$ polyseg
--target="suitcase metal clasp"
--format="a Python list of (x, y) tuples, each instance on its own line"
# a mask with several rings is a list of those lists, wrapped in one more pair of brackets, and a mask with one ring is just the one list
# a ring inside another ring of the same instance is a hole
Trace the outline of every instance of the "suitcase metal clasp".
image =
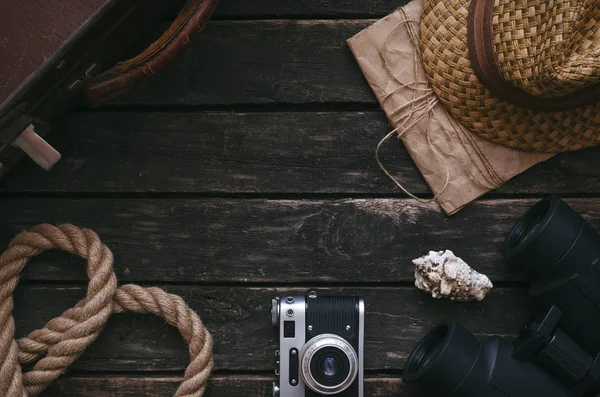
[(16, 162), (15, 154), (16, 148), (20, 149), (45, 170), (49, 170), (59, 161), (61, 157), (60, 153), (44, 140), (36, 131), (36, 129), (43, 135), (49, 131), (50, 127), (46, 124), (29, 116), (26, 112), (26, 104), (22, 103), (13, 109), (5, 116), (0, 121), (0, 174), (3, 174), (9, 166)]

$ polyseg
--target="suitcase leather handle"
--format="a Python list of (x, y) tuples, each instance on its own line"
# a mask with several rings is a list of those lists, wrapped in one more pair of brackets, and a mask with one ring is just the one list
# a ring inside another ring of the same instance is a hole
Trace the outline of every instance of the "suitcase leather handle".
[(195, 33), (201, 31), (211, 16), (219, 0), (188, 0), (182, 11), (169, 28), (158, 40), (153, 43), (143, 52), (137, 56), (126, 61), (119, 63), (114, 67), (86, 81), (83, 90), (87, 101), (93, 106), (97, 106), (143, 82), (148, 80), (167, 64), (171, 60), (178, 55), (181, 51), (190, 41), (190, 37)]

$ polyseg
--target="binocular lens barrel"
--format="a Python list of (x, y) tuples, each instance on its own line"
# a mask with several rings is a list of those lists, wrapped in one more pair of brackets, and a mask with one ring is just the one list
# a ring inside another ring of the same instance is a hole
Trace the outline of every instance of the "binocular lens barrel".
[(428, 388), (432, 395), (447, 395), (454, 390), (469, 372), (478, 355), (480, 347), (479, 341), (473, 335), (457, 324), (440, 324), (432, 330), (422, 339), (409, 358), (404, 375), (404, 380), (408, 382), (416, 381)]
[(593, 238), (598, 238), (597, 234), (585, 221), (579, 214), (556, 196), (552, 196), (542, 200), (525, 213), (508, 234), (502, 248), (503, 256), (509, 264), (516, 266), (527, 274), (534, 281), (539, 278), (547, 278), (555, 274), (573, 272), (574, 268), (578, 269), (592, 263), (567, 263), (565, 260), (570, 252), (582, 250), (580, 246), (585, 237), (582, 232), (591, 233)]
[(600, 236), (580, 215), (558, 197), (552, 196), (542, 200), (525, 213), (508, 234), (502, 249), (503, 255), (509, 263), (525, 272), (531, 280), (530, 294), (543, 311), (554, 304), (562, 311), (561, 328), (569, 334), (580, 344), (594, 354), (600, 351)]
[(497, 338), (485, 339), (481, 341), (457, 323), (445, 323), (437, 326), (426, 335), (417, 346), (409, 358), (402, 379), (407, 383), (417, 384), (428, 396), (443, 397), (449, 396), (472, 397), (528, 397), (533, 396), (556, 397), (566, 397), (566, 388), (559, 381), (533, 363), (516, 361), (512, 356), (512, 344)]
[(510, 231), (502, 247), (502, 252), (506, 260), (530, 278), (530, 293), (544, 315), (542, 322), (532, 323), (525, 327), (514, 345), (500, 338), (478, 339), (456, 323), (444, 323), (434, 328), (422, 339), (409, 357), (403, 376), (404, 382), (416, 384), (436, 397), (527, 397), (535, 395), (547, 397), (563, 397), (571, 395), (571, 387), (600, 387), (600, 236), (579, 214), (557, 197), (552, 196), (542, 200), (525, 213)]

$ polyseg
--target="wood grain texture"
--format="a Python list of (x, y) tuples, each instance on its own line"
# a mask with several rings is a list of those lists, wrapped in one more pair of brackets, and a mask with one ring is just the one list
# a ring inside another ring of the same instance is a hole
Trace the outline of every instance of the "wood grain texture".
[[(41, 222), (72, 223), (95, 230), (115, 254), (115, 267), (120, 283), (134, 282), (147, 286), (157, 285), (182, 297), (198, 312), (215, 337), (216, 372), (206, 397), (270, 396), (278, 340), (269, 320), (272, 297), (315, 290), (323, 294), (362, 294), (366, 302), (367, 397), (418, 397), (399, 378), (408, 355), (428, 330), (442, 320), (456, 320), (480, 336), (514, 336), (533, 310), (522, 274), (506, 266), (498, 251), (508, 229), (538, 199), (523, 199), (518, 195), (600, 196), (599, 148), (563, 154), (533, 168), (449, 219), (435, 206), (392, 196), (404, 197), (378, 168), (373, 158), (375, 145), (389, 130), (388, 122), (348, 48), (346, 40), (402, 4), (388, 0), (262, 0), (221, 0), (213, 22), (193, 41), (188, 50), (148, 84), (138, 88), (102, 108), (77, 108), (56, 125), (47, 139), (63, 153), (63, 160), (48, 174), (25, 160), (0, 183), (0, 246), (5, 247), (15, 234)], [(173, 393), (187, 364), (188, 352), (177, 330), (154, 316), (129, 313), (112, 317), (104, 332), (68, 373), (43, 394), (47, 397), (167, 396)], [(27, 267), (14, 297), (17, 334), (23, 336), (74, 304), (85, 295), (85, 263), (64, 253), (46, 253)], [(414, 288), (412, 259), (432, 249), (450, 249), (495, 281), (496, 289), (482, 302), (460, 303), (435, 300)], [(387, 167), (413, 192), (426, 196), (431, 194), (401, 143), (389, 141), (381, 155)], [(566, 200), (596, 227), (600, 228), (600, 198), (577, 198)], [(147, 37), (155, 37), (168, 25), (166, 21)]]
[[(64, 377), (55, 382), (41, 397), (111, 397), (115, 396), (124, 397), (137, 397), (141, 396), (156, 397), (171, 396), (181, 379), (173, 377), (123, 377), (119, 376), (103, 377), (92, 377), (80, 376), (78, 377)], [(272, 384), (277, 377), (240, 375), (224, 376), (216, 375), (211, 378), (205, 397), (272, 397)], [(420, 396), (414, 388), (410, 388), (397, 377), (365, 378), (365, 395), (372, 397), (394, 396), (399, 397), (415, 397)]]
[[(237, 200), (207, 199), (203, 200), (81, 199), (77, 200), (40, 198), (36, 199), (0, 199), (0, 219), (4, 219), (4, 228), (0, 229), (0, 243), (5, 247), (14, 235), (41, 222), (56, 224), (71, 223), (94, 230), (114, 253), (116, 273), (121, 281), (273, 283), (380, 283), (412, 282), (414, 270), (411, 260), (432, 250), (451, 249), (475, 268), (491, 277), (493, 281), (524, 281), (524, 276), (506, 265), (499, 252), (501, 244), (513, 224), (536, 200), (503, 200), (479, 201), (455, 216), (447, 219), (434, 204), (426, 205), (403, 199), (311, 200)], [(22, 276), (29, 280), (86, 280), (83, 262), (66, 254), (46, 254), (35, 259)], [(595, 199), (567, 200), (596, 226), (600, 226), (600, 199)]]
[[(379, 169), (374, 158), (374, 148), (389, 129), (387, 120), (382, 111), (364, 112), (274, 112), (242, 113), (225, 112), (141, 113), (120, 112), (71, 113), (48, 139), (64, 156), (49, 174), (29, 160), (21, 161), (16, 171), (0, 181), (0, 191), (19, 192), (152, 192), (251, 193), (403, 194)], [(577, 152), (561, 154), (528, 170), (488, 196), (499, 194), (600, 193), (600, 164), (597, 160), (600, 147)], [(414, 193), (431, 194), (402, 143), (392, 140), (383, 147), (381, 157), (388, 169)]]
[[(290, 104), (336, 102), (365, 102), (376, 104), (375, 98), (352, 55), (346, 43), (346, 39), (373, 23), (374, 20), (262, 20), (258, 21), (212, 21), (178, 59), (173, 62), (149, 83), (115, 100), (113, 104), (175, 105)], [(157, 31), (165, 30), (163, 25)]]
[[(70, 115), (48, 140), (63, 154), (63, 160), (48, 174), (30, 161), (19, 163), (19, 170), (0, 181), (0, 189), (7, 191), (66, 191), (83, 192), (120, 191), (285, 193), (290, 192), (393, 192), (392, 183), (382, 177), (373, 156), (375, 145), (388, 128), (384, 112), (344, 112), (322, 113), (312, 112), (250, 113), (204, 112), (199, 113), (83, 113)], [(402, 170), (410, 185), (420, 192), (429, 191), (405, 149), (398, 142), (390, 144), (387, 159), (395, 170)]]
[[(435, 300), (413, 287), (347, 288), (316, 288), (319, 294), (359, 294), (364, 296), (366, 308), (365, 327), (365, 366), (368, 371), (387, 370), (400, 371), (413, 348), (429, 329), (445, 320), (458, 321), (470, 330), (481, 335), (515, 335), (529, 316), (531, 308), (525, 290), (498, 288), (482, 302), (457, 303), (445, 300)], [(277, 335), (270, 321), (271, 299), (280, 294), (308, 294), (308, 288), (289, 288), (190, 286), (169, 285), (164, 288), (168, 291), (182, 296), (193, 309), (197, 311), (214, 337), (215, 370), (242, 371), (271, 371), (275, 369), (274, 353), (278, 346)], [(167, 325), (162, 319), (149, 315), (126, 314), (111, 317), (104, 331), (95, 342), (71, 368), (78, 371), (183, 371), (187, 365), (187, 350), (177, 330)], [(52, 317), (58, 315), (85, 295), (84, 288), (76, 286), (48, 286), (24, 285), (19, 287), (15, 295), (15, 316), (18, 336), (43, 325)]]
[(382, 17), (390, 13), (397, 8), (408, 2), (408, 0), (323, 0), (316, 1), (310, 0), (263, 0), (259, 2), (252, 2), (245, 0), (221, 0), (215, 14), (215, 18), (292, 18), (296, 19), (322, 17), (340, 18), (377, 17)]

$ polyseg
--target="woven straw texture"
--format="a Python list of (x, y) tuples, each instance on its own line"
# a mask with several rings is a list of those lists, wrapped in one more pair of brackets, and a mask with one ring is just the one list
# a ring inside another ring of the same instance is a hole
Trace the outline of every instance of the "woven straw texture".
[[(452, 115), (469, 130), (490, 141), (527, 151), (556, 152), (575, 150), (600, 144), (600, 103), (562, 112), (539, 112), (518, 107), (496, 97), (480, 83), (470, 63), (467, 40), (467, 22), (470, 0), (425, 0), (421, 26), (421, 52), (426, 72), (433, 89)], [(600, 81), (600, 1), (525, 0), (517, 1), (496, 0), (493, 15), (495, 52), (505, 79), (513, 85), (534, 95), (552, 97), (567, 94)]]

